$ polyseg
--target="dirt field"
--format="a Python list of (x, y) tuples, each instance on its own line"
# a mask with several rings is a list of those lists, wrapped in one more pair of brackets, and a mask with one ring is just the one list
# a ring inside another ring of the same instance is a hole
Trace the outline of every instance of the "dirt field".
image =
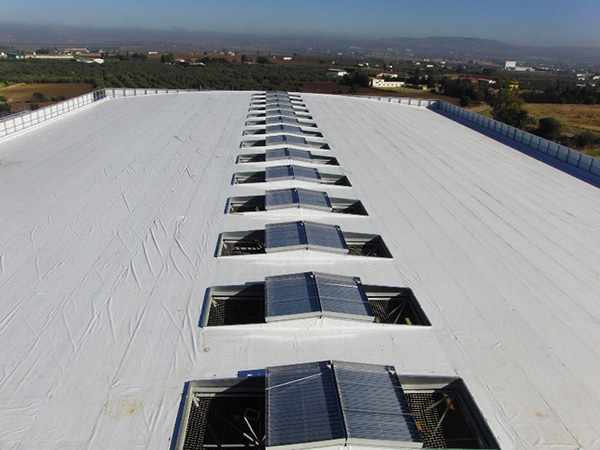
[[(33, 93), (40, 92), (48, 99), (52, 97), (57, 97), (62, 95), (66, 99), (78, 96), (93, 91), (93, 85), (86, 83), (49, 83), (31, 84), (19, 83), (8, 87), (0, 88), (0, 96), (6, 97), (8, 103), (11, 104), (12, 110), (17, 110), (27, 103), (31, 101)], [(40, 108), (56, 102), (50, 101), (45, 102), (37, 102)]]
[[(537, 104), (527, 103), (525, 106), (531, 116), (537, 119), (548, 117), (554, 117), (562, 123), (564, 132), (577, 134), (587, 130), (600, 133), (600, 105), (561, 104)], [(486, 116), (491, 117), (491, 107), (484, 104), (467, 109)]]
[(592, 131), (598, 133), (600, 132), (600, 105), (559, 104), (531, 104), (529, 103), (525, 105), (530, 114), (537, 119), (548, 117), (553, 117), (560, 121), (564, 127), (564, 131), (572, 133), (579, 133), (583, 131)]

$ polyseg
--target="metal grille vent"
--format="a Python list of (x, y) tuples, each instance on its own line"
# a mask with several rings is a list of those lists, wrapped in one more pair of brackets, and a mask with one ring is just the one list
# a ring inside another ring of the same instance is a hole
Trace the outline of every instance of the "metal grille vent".
[(428, 392), (406, 393), (407, 400), (414, 415), (417, 426), (421, 433), (425, 448), (482, 448), (477, 435), (468, 421), (458, 391), (440, 391)]
[(183, 450), (194, 450), (224, 448), (235, 450), (254, 449), (264, 449), (264, 396), (260, 394), (256, 395), (237, 395), (219, 394), (211, 395), (193, 394), (192, 403), (183, 446)]

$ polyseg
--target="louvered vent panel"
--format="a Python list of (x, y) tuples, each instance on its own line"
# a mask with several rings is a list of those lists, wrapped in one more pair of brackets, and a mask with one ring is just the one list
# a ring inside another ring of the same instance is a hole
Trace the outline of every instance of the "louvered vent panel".
[(312, 442), (329, 441), (333, 444), (337, 441), (343, 443), (345, 436), (344, 427), (334, 380), (332, 372), (327, 362), (314, 363), (270, 368), (266, 369), (266, 398), (267, 418), (266, 447), (289, 445), (291, 449), (300, 444)]
[(338, 362), (334, 362), (333, 365), (349, 442), (385, 441), (396, 447), (403, 447), (422, 448), (422, 441), (417, 426), (401, 386), (392, 367)]
[(282, 276), (266, 277), (265, 282), (265, 316), (267, 321), (275, 319), (280, 320), (286, 316), (295, 315), (294, 319), (301, 315), (320, 315), (320, 308), (318, 296), (313, 273), (303, 273)]
[(306, 248), (307, 244), (307, 240), (303, 222), (297, 221), (299, 222), (290, 222), (274, 224), (267, 224), (265, 228), (265, 234), (266, 252), (273, 251), (288, 250), (296, 248)]

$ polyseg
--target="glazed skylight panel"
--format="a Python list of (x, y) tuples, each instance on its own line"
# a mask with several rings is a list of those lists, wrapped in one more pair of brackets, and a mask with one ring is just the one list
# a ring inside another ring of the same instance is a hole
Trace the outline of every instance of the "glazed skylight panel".
[(279, 124), (281, 125), (270, 125), (266, 126), (265, 131), (266, 129), (266, 134), (285, 133), (290, 133), (303, 134), (304, 132), (300, 127), (291, 125)]
[(267, 117), (266, 120), (266, 124), (267, 126), (281, 124), (281, 123), (291, 125), (299, 125), (299, 120), (295, 118), (289, 117), (284, 117), (277, 116), (275, 117)]
[(287, 366), (266, 368), (266, 448), (285, 446), (289, 448), (297, 448), (298, 444), (327, 441), (332, 444), (337, 443), (342, 444), (345, 440), (345, 433), (343, 419), (335, 385), (333, 374), (327, 362), (320, 362)]
[(293, 109), (270, 109), (265, 112), (265, 116), (268, 118), (269, 117), (283, 117), (296, 118), (297, 115)]
[(267, 149), (265, 153), (265, 158), (266, 162), (279, 160), (284, 159), (288, 159), (303, 160), (310, 161), (312, 158), (312, 153), (307, 150), (288, 148), (279, 148), (275, 149)]
[(348, 443), (362, 443), (383, 444), (397, 447), (410, 448), (422, 448), (422, 441), (417, 426), (395, 371), (392, 367), (386, 366), (333, 362), (335, 381), (338, 389), (342, 412), (344, 419)]
[(294, 448), (313, 446), (356, 444), (402, 448), (421, 448), (423, 444), (415, 420), (411, 413), (397, 376), (393, 367), (332, 361), (266, 368), (266, 403), (267, 411), (266, 448)]
[(266, 136), (265, 143), (267, 146), (285, 144), (303, 146), (307, 146), (309, 145), (306, 139), (302, 137), (290, 135), (284, 135)]
[(315, 278), (321, 308), (324, 314), (328, 315), (353, 318), (373, 322), (374, 316), (362, 285), (357, 278), (316, 273)]
[(332, 207), (329, 197), (326, 192), (316, 191), (305, 189), (298, 189), (294, 188), (297, 193), (298, 198), (298, 202), (300, 206), (316, 209), (331, 211)]
[(317, 182), (321, 179), (321, 177), (317, 169), (291, 165), (279, 166), (267, 167), (265, 170), (265, 180), (268, 182), (285, 180), (296, 179)]
[(304, 273), (302, 274), (284, 275), (265, 278), (265, 318), (267, 322), (276, 320), (297, 319), (308, 316), (320, 316), (321, 312), (321, 307), (313, 273)]
[(265, 225), (265, 249), (266, 253), (298, 249), (310, 249), (331, 251), (331, 252), (348, 254), (348, 248), (341, 230), (339, 226), (312, 222), (298, 221), (292, 222), (269, 224)]
[(335, 317), (373, 322), (374, 316), (359, 278), (317, 273), (313, 272), (269, 277), (265, 277), (265, 318), (267, 322), (308, 317), (317, 317), (326, 316)]
[(291, 207), (303, 207), (320, 210), (329, 211), (333, 209), (327, 193), (323, 192), (294, 188), (268, 191), (265, 194), (265, 208), (267, 211)]

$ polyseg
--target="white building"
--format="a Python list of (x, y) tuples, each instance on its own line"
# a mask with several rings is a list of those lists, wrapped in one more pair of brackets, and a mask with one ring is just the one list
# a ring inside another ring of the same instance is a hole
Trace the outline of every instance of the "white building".
[(0, 140), (0, 427), (2, 448), (112, 449), (117, 448), (189, 448), (203, 441), (204, 448), (411, 448), (440, 446), (562, 450), (598, 448), (600, 353), (600, 235), (600, 179), (547, 157), (531, 157), (526, 146), (478, 132), (432, 109), (371, 99), (311, 94), (212, 92), (154, 94), (155, 90), (114, 90), (104, 99)]
[(337, 77), (341, 77), (348, 74), (348, 73), (346, 70), (342, 69), (328, 69), (326, 73), (328, 76)]
[(388, 81), (384, 79), (380, 78), (370, 78), (370, 83), (372, 87), (383, 88), (389, 88), (402, 87), (406, 84), (405, 83), (404, 81)]

